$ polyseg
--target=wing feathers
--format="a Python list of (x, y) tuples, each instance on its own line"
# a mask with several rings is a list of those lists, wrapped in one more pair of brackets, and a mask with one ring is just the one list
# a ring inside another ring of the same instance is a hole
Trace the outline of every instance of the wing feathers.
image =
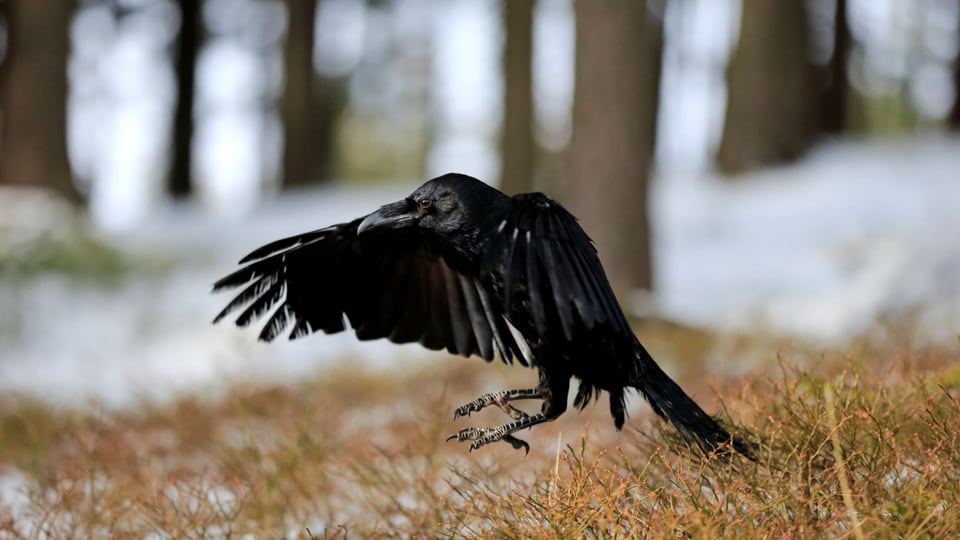
[(543, 336), (552, 331), (551, 340), (575, 340), (580, 331), (607, 324), (617, 332), (632, 333), (611, 289), (592, 243), (575, 218), (560, 205), (541, 194), (526, 194), (513, 197), (511, 211), (488, 252), (483, 267), (488, 271), (499, 269), (503, 272), (503, 298), (508, 315), (515, 315), (509, 306), (521, 305), (530, 314), (532, 330)]
[(492, 334), (478, 297), (475, 286), (471, 279), (459, 275), (460, 286), (466, 303), (468, 316), (473, 329), (473, 333), (476, 337), (476, 343), (479, 348), (480, 356), (489, 361), (493, 359)]
[(450, 352), (467, 356), (473, 353), (476, 349), (474, 336), (462, 290), (459, 285), (459, 276), (444, 265), (443, 270), (444, 282), (448, 304), (448, 312), (451, 332), (453, 338), (451, 342), (453, 349), (448, 348)]
[(512, 306), (514, 298), (514, 290), (524, 273), (526, 265), (526, 249), (522, 245), (520, 249), (516, 249), (520, 241), (520, 229), (512, 227), (508, 230), (507, 248), (501, 265), (505, 275), (503, 276), (504, 286), (504, 306)]
[[(307, 319), (303, 318), (298, 318), (288, 338), (291, 340), (307, 335), (313, 331), (313, 327)], [(326, 332), (331, 333), (342, 331), (345, 327), (341, 324), (339, 329), (331, 331), (323, 328)]]
[(280, 334), (287, 325), (293, 313), (289, 304), (285, 303), (278, 308), (267, 322), (259, 335), (259, 339), (263, 341), (272, 341), (276, 336)]
[[(555, 202), (541, 195), (514, 196), (510, 212), (498, 224), (481, 267), (482, 275), (499, 275), (502, 288), (496, 298), (477, 280), (454, 271), (420, 241), (399, 235), (377, 241), (357, 238), (358, 221), (283, 239), (256, 249), (243, 259), (250, 264), (215, 283), (216, 290), (250, 284), (217, 315), (217, 320), (249, 303), (236, 322), (244, 326), (280, 303), (261, 333), (263, 339), (273, 339), (292, 321), (291, 339), (319, 329), (329, 332), (345, 330), (344, 314), (360, 339), (388, 338), (396, 342), (419, 342), (429, 349), (445, 349), (459, 355), (477, 354), (489, 361), (498, 353), (508, 363), (516, 356), (524, 363), (531, 360), (518, 344), (516, 327), (544, 336), (556, 329), (550, 339), (575, 340), (582, 330), (602, 325), (629, 332), (629, 327), (613, 294), (593, 246), (574, 217)], [(511, 317), (527, 311), (530, 324), (508, 325)]]
[(575, 246), (569, 241), (570, 236), (564, 224), (557, 215), (551, 215), (551, 228), (555, 237), (563, 239), (561, 242), (557, 242), (554, 247), (554, 263), (561, 282), (569, 285), (571, 289), (571, 300), (576, 308), (577, 312), (583, 315), (584, 306), (591, 301), (591, 294), (588, 290), (588, 280), (579, 271), (577, 267), (577, 259)]
[(277, 280), (255, 301), (237, 318), (236, 324), (241, 327), (247, 326), (255, 319), (260, 317), (274, 305), (279, 301), (283, 294), (285, 285), (284, 282)]
[(278, 277), (276, 274), (270, 274), (261, 277), (246, 288), (239, 294), (214, 318), (213, 323), (217, 323), (228, 314), (258, 297), (277, 281)]
[(430, 349), (444, 349), (463, 356), (478, 355), (489, 361), (498, 353), (508, 362), (516, 355), (526, 364), (516, 340), (503, 319), (501, 304), (489, 295), (479, 282), (453, 270), (419, 239), (400, 233), (357, 237), (357, 228), (360, 220), (274, 241), (255, 250), (242, 259), (245, 266), (216, 282), (214, 290), (244, 287), (217, 316), (215, 323), (234, 311), (243, 310), (235, 323), (244, 327), (276, 308), (268, 317), (259, 335), (262, 340), (273, 340), (290, 325), (289, 339), (294, 339), (316, 331), (335, 333), (352, 327), (359, 339), (387, 338), (397, 343), (418, 342)]
[(448, 310), (447, 306), (445, 276), (439, 265), (431, 265), (424, 270), (426, 275), (423, 296), (424, 307), (426, 311), (426, 323), (423, 329), (423, 333), (419, 341), (425, 347), (432, 350), (447, 348), (452, 339), (450, 324), (448, 322)]
[[(549, 278), (553, 301), (565, 336), (568, 341), (573, 340), (573, 327), (574, 323), (572, 310), (575, 306), (572, 300), (577, 296), (573, 289), (578, 289), (578, 281), (562, 274), (564, 258), (554, 252), (559, 247), (549, 243), (543, 243), (543, 255), (548, 269), (546, 273)], [(567, 296), (568, 292), (574, 292), (574, 294)]]
[(531, 232), (528, 230), (522, 232), (526, 249), (526, 289), (529, 296), (535, 324), (538, 332), (542, 335), (547, 334), (547, 319), (545, 302), (542, 296), (542, 286), (539, 274), (539, 258), (536, 246), (531, 240)]
[(270, 260), (264, 260), (249, 265), (217, 281), (213, 287), (213, 292), (218, 292), (225, 289), (237, 287), (265, 274), (273, 272), (278, 261)]
[(323, 239), (329, 233), (336, 230), (337, 226), (321, 229), (298, 235), (285, 238), (271, 242), (251, 252), (240, 260), (239, 264), (242, 264), (264, 258), (282, 251), (287, 251), (315, 241)]
[(482, 287), (478, 283), (474, 282), (475, 288), (482, 305), (487, 322), (491, 330), (494, 339), (494, 343), (499, 351), (501, 357), (506, 364), (512, 364), (513, 356), (513, 352), (507, 344), (507, 341), (502, 334), (503, 329), (502, 319), (494, 312), (493, 301)]

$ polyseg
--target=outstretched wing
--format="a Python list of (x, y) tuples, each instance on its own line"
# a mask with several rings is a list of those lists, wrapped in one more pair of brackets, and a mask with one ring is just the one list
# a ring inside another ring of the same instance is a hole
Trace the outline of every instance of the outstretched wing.
[[(491, 243), (484, 260), (484, 269), (502, 275), (504, 306), (513, 306), (519, 303), (528, 308), (538, 335), (570, 341), (582, 330), (591, 330), (603, 326), (617, 333), (632, 334), (629, 325), (615, 297), (592, 242), (574, 217), (558, 203), (539, 193), (513, 196), (511, 209)], [(562, 328), (563, 335), (553, 335), (556, 328)]]
[(387, 338), (396, 343), (418, 342), (432, 351), (443, 349), (462, 356), (479, 355), (490, 362), (498, 351), (505, 362), (511, 362), (515, 354), (523, 365), (527, 363), (498, 306), (477, 280), (454, 271), (412, 235), (394, 231), (357, 237), (358, 220), (279, 240), (258, 248), (239, 262), (247, 265), (215, 283), (214, 291), (245, 287), (215, 318), (215, 322), (244, 307), (235, 323), (244, 327), (274, 309), (260, 333), (260, 340), (271, 341), (291, 324), (290, 340), (317, 331), (336, 333), (352, 327), (361, 340)]

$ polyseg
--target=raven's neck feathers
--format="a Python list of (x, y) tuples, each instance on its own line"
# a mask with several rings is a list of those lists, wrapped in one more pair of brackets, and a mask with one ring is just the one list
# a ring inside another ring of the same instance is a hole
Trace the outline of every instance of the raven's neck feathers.
[(457, 193), (463, 212), (459, 234), (436, 239), (442, 244), (441, 252), (452, 268), (461, 272), (470, 273), (478, 271), (487, 246), (492, 238), (498, 233), (501, 225), (510, 211), (512, 199), (497, 189), (469, 176), (456, 173), (451, 173), (436, 179)]

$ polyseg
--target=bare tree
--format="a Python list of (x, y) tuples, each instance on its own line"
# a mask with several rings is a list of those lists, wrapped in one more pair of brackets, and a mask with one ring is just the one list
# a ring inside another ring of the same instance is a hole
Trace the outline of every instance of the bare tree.
[(813, 68), (809, 61), (809, 23), (805, 0), (743, 0), (739, 41), (727, 71), (728, 102), (722, 138), (717, 157), (718, 168), (723, 172), (736, 173), (756, 167), (794, 160), (807, 149), (811, 141), (816, 120), (816, 83)]
[(563, 189), (564, 198), (574, 212), (578, 214), (595, 241), (615, 291), (620, 295), (637, 288), (651, 288), (653, 283), (650, 244), (650, 229), (647, 205), (648, 178), (653, 158), (662, 56), (662, 17), (648, 6), (661, 7), (663, 3), (639, 1), (589, 1), (576, 2), (575, 7), (577, 37), (572, 139), (569, 150), (568, 178)]
[(954, 79), (955, 99), (948, 117), (948, 124), (951, 130), (956, 131), (960, 131), (960, 58), (958, 58), (954, 67)]
[[(954, 102), (948, 117), (948, 124), (953, 131), (960, 131), (960, 52), (958, 52), (954, 60), (954, 69), (953, 73), (954, 77)], [(960, 32), (960, 17), (957, 18), (958, 32)], [(956, 11), (960, 16), (960, 8)]]
[(501, 153), (502, 165), (499, 185), (501, 190), (509, 194), (532, 191), (536, 148), (533, 131), (532, 56), (533, 17), (536, 0), (504, 0), (502, 4), (503, 22), (505, 37), (503, 56), (504, 85), (503, 120), (501, 131)]
[(178, 0), (181, 14), (181, 24), (175, 59), (175, 70), (177, 74), (178, 83), (173, 132), (173, 154), (168, 186), (170, 194), (176, 198), (188, 197), (192, 190), (192, 148), (194, 128), (194, 108), (196, 61), (198, 52), (202, 42), (202, 31), (200, 17), (202, 0)]
[(49, 187), (76, 201), (81, 198), (74, 184), (67, 154), (66, 138), (67, 62), (69, 44), (68, 27), (73, 11), (73, 3), (65, 0), (53, 1), (20, 0), (4, 2), (7, 25), (7, 50), (0, 77), (0, 88), (2, 104), (2, 151), (0, 155), (0, 183)]
[(313, 56), (314, 34), (317, 0), (286, 0), (288, 28), (283, 50), (284, 60), (284, 88), (281, 100), (281, 113), (283, 125), (283, 184), (287, 186), (302, 185), (317, 180), (316, 160), (312, 149), (315, 143), (311, 136), (314, 130), (312, 125), (316, 120)]
[(847, 101), (849, 97), (849, 84), (847, 76), (848, 59), (851, 46), (851, 38), (847, 13), (847, 0), (835, 0), (835, 6), (833, 18), (834, 29), (833, 36), (833, 52), (830, 60), (824, 71), (824, 85), (821, 91), (820, 100), (820, 111), (819, 130), (823, 133), (836, 135), (845, 131), (847, 123)]

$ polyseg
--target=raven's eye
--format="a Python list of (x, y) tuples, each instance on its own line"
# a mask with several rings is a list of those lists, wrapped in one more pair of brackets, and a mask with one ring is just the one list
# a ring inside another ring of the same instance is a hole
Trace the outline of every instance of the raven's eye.
[(432, 200), (428, 198), (424, 198), (419, 200), (418, 204), (420, 208), (425, 210), (430, 208), (432, 205)]

